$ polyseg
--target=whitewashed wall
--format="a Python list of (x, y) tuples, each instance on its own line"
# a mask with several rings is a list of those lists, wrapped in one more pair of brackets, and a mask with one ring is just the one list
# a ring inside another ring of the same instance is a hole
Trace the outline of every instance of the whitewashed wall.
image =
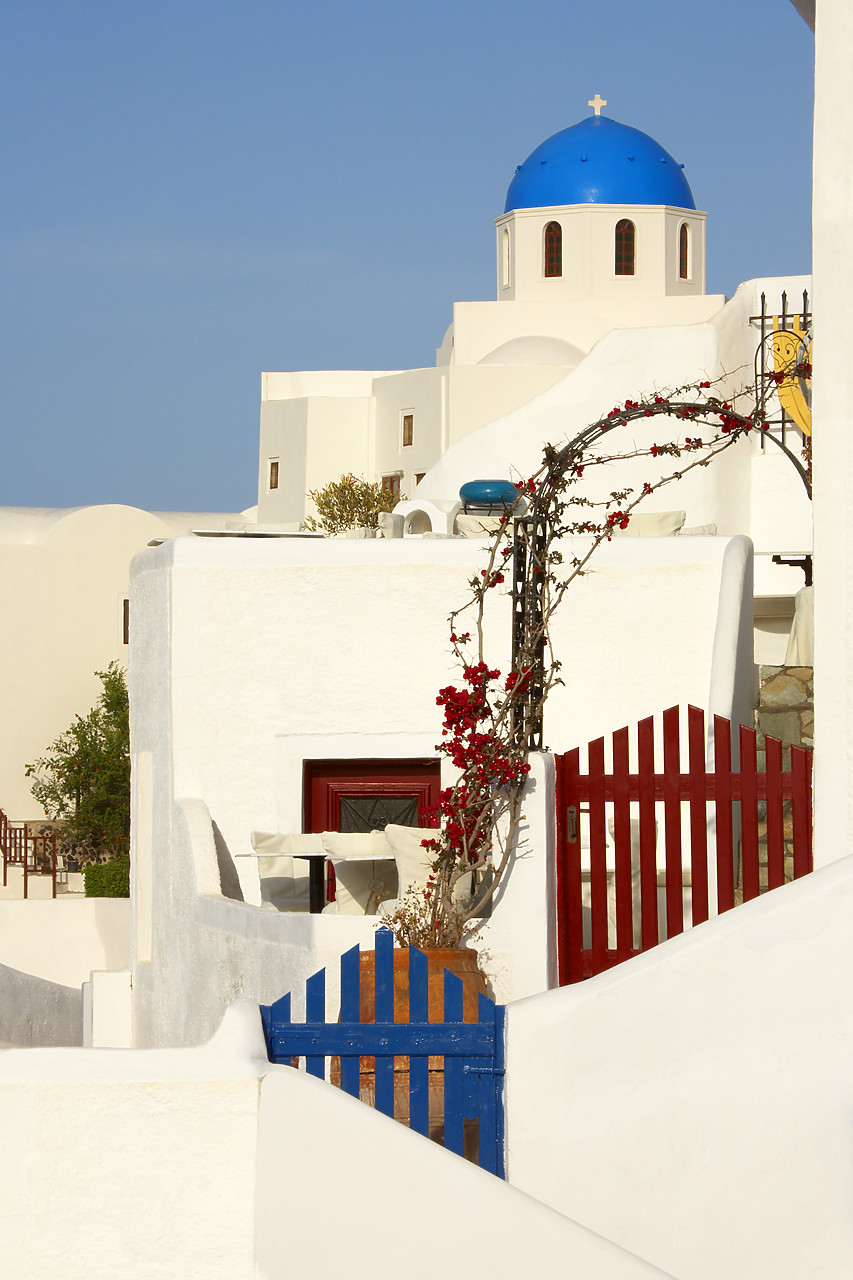
[(819, 0), (816, 16), (816, 53), (813, 221), (815, 306), (820, 323), (814, 346), (815, 616), (815, 861), (820, 865), (853, 851), (853, 605), (850, 588), (853, 553), (853, 447), (850, 434), (850, 407), (853, 396), (853, 369), (849, 358), (853, 329), (850, 300), (853, 289), (853, 265), (849, 251), (850, 222), (853, 215), (853, 85), (849, 74), (850, 52), (853, 47), (853, 11), (846, 0)]
[[(6, 1167), (15, 1170), (0, 1200), (0, 1265), (5, 1275), (36, 1280), (221, 1280), (274, 1280), (302, 1273), (329, 1278), (343, 1274), (429, 1280), (452, 1263), (469, 1274), (514, 1280), (525, 1266), (544, 1272), (556, 1255), (570, 1272), (596, 1280), (653, 1280), (663, 1273), (318, 1080), (267, 1062), (257, 1007), (233, 1006), (213, 1041), (200, 1049), (167, 1051), (39, 1050), (0, 1052), (0, 1114)], [(455, 1209), (443, 1214), (441, 1231), (435, 1231), (436, 1188)], [(34, 1223), (34, 1206), (42, 1203), (50, 1191), (50, 1214)]]
[(0, 904), (0, 962), (52, 982), (75, 987), (86, 981), (92, 969), (120, 969), (127, 965), (129, 952), (130, 902), (126, 899), (103, 899), (64, 895), (55, 899), (40, 901), (5, 901)]
[(0, 633), (0, 705), (5, 726), (14, 725), (14, 731), (0, 733), (0, 806), (10, 819), (26, 821), (44, 816), (31, 794), (32, 781), (25, 776), (25, 768), (71, 723), (75, 714), (85, 715), (102, 689), (94, 673), (115, 660), (126, 666), (128, 649), (123, 643), (123, 600), (127, 597), (130, 559), (151, 539), (221, 522), (226, 516), (153, 513), (115, 504), (66, 510), (0, 508), (0, 585), (5, 618)]
[(0, 1048), (5, 1044), (27, 1046), (79, 1045), (83, 1043), (83, 1003), (80, 989), (52, 982), (0, 963)]
[(851, 1060), (853, 1056), (853, 1015), (848, 997), (853, 979), (853, 859), (847, 859), (735, 910), (585, 984), (522, 1001), (508, 1010), (507, 1096), (509, 1176), (514, 1185), (650, 1259), (682, 1280), (717, 1280), (725, 1274), (759, 1280), (841, 1280), (849, 1275), (853, 1244), (853, 1165), (850, 1158)]
[[(749, 317), (759, 311), (761, 291), (766, 292), (768, 311), (780, 305), (781, 292), (786, 289), (793, 308), (810, 282), (806, 276), (754, 280), (741, 285), (733, 300), (700, 323), (674, 325), (661, 316), (656, 327), (624, 328), (599, 336), (586, 358), (559, 382), (530, 403), (487, 424), (451, 446), (421, 484), (417, 497), (441, 501), (455, 500), (462, 482), (484, 476), (526, 477), (539, 468), (544, 444), (565, 442), (627, 398), (637, 399), (658, 389), (729, 375), (718, 389), (737, 390), (751, 384), (759, 331), (749, 325)], [(810, 549), (810, 505), (792, 467), (779, 465), (772, 444), (762, 451), (757, 441), (743, 442), (708, 469), (699, 469), (651, 498), (646, 509), (687, 509), (687, 527), (716, 522), (720, 533), (752, 535), (760, 549), (777, 550), (803, 543)], [(616, 452), (680, 434), (663, 418), (648, 426), (633, 424), (607, 436), (608, 451)], [(644, 480), (654, 478), (654, 466), (649, 459), (619, 464), (619, 482), (640, 488)], [(594, 485), (592, 469), (577, 492)], [(772, 481), (763, 477), (767, 469), (774, 471)]]
[[(230, 1000), (240, 993), (271, 1001), (352, 944), (372, 938), (372, 922), (351, 917), (285, 916), (250, 905), (260, 900), (255, 862), (238, 856), (249, 851), (251, 830), (301, 830), (303, 761), (310, 758), (433, 758), (442, 723), (435, 693), (455, 677), (447, 641), (447, 614), (466, 594), (466, 581), (482, 564), (483, 545), (472, 541), (258, 541), (178, 538), (134, 562), (131, 666), (133, 780), (133, 980), (137, 1044), (197, 1043), (210, 1035)], [(555, 693), (547, 722), (547, 745), (560, 751), (674, 703), (692, 701), (724, 714), (745, 714), (751, 682), (748, 545), (741, 539), (617, 540), (604, 550), (598, 567), (568, 597), (553, 636), (567, 686)], [(541, 954), (548, 916), (546, 875), (528, 860), (519, 869), (517, 893), (541, 903), (518, 908), (521, 925), (493, 921), (483, 940), (494, 952), (502, 999), (547, 986), (547, 958)], [(496, 596), (488, 627), (496, 640), (489, 659), (506, 671), (509, 651), (509, 599)], [(219, 861), (240, 879), (243, 902), (222, 898)], [(548, 814), (534, 820), (528, 858), (543, 858)], [(526, 955), (517, 980), (511, 979), (512, 951)], [(543, 774), (541, 797), (551, 785)]]

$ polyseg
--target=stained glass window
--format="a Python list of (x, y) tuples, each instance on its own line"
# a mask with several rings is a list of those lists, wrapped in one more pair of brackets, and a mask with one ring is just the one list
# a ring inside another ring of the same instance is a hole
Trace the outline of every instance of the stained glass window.
[(544, 273), (546, 277), (560, 277), (562, 273), (562, 229), (559, 223), (553, 221), (546, 225), (544, 236)]
[(629, 219), (621, 219), (617, 224), (615, 230), (615, 272), (616, 276), (635, 275), (635, 226)]

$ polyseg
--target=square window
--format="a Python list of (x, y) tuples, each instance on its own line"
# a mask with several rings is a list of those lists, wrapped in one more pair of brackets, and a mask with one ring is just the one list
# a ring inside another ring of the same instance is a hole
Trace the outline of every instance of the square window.
[(277, 489), (279, 484), (279, 459), (272, 459), (269, 464), (269, 490)]
[(413, 427), (414, 417), (413, 413), (407, 413), (402, 415), (402, 444), (404, 448), (413, 444)]

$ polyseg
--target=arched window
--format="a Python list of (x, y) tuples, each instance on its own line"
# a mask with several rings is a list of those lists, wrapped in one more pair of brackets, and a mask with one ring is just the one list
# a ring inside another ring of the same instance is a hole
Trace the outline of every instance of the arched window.
[(502, 239), (502, 286), (507, 289), (510, 285), (510, 269), (511, 255), (510, 234), (508, 228), (504, 228)]
[(544, 277), (560, 277), (562, 273), (562, 229), (559, 223), (552, 221), (545, 227), (544, 238)]
[(629, 219), (622, 219), (617, 224), (615, 230), (615, 274), (618, 276), (635, 275), (635, 226)]
[(682, 223), (680, 228), (679, 237), (679, 278), (683, 280), (689, 279), (689, 231), (686, 223)]

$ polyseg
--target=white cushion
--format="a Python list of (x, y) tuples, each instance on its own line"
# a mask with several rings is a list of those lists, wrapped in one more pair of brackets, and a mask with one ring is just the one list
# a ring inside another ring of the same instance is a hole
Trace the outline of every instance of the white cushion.
[(376, 913), (379, 903), (395, 892), (396, 880), (394, 861), (390, 858), (385, 860), (331, 858), (336, 877), (335, 914), (350, 915), (365, 915), (370, 908), (372, 914)]
[(705, 536), (717, 534), (717, 527), (716, 523), (710, 523), (702, 525), (686, 528), (681, 528), (679, 536)]
[[(385, 827), (385, 836), (392, 850), (397, 865), (398, 879), (398, 897), (402, 898), (411, 885), (425, 885), (432, 871), (435, 854), (433, 850), (424, 848), (422, 844), (423, 839), (435, 838), (438, 834), (438, 828), (413, 828), (390, 824)], [(458, 903), (471, 898), (471, 874), (460, 877), (454, 890), (454, 900)]]
[(438, 834), (437, 829), (427, 829), (388, 824), (385, 828), (384, 834), (393, 854), (396, 863), (398, 876), (398, 897), (403, 897), (409, 887), (415, 884), (425, 884), (431, 872), (435, 856), (434, 851), (423, 848), (422, 841), (428, 838), (434, 838)]
[(274, 855), (278, 854), (285, 855), (304, 853), (323, 853), (322, 839), (320, 834), (302, 833), (273, 833), (253, 831), (250, 838), (253, 849), (259, 853)]
[(257, 859), (262, 905), (283, 911), (307, 910), (309, 895), (308, 863), (295, 863), (291, 856), (262, 856)]
[(392, 857), (390, 847), (383, 833), (379, 831), (364, 833), (344, 833), (328, 831), (321, 833), (322, 847), (330, 856), (375, 858), (373, 859), (387, 859)]
[(613, 536), (641, 537), (657, 537), (676, 536), (683, 527), (686, 517), (686, 511), (647, 512), (638, 511), (631, 514), (628, 525), (625, 529), (617, 528), (613, 530)]

